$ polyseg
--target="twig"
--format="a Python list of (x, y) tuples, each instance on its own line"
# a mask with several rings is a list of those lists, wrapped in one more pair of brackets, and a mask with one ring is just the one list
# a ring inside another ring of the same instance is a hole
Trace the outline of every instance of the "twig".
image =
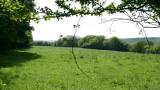
[(140, 21), (136, 21), (126, 12), (128, 14), (126, 14), (130, 19), (132, 21), (137, 23), (137, 25), (139, 25), (143, 28), (141, 30), (143, 31), (144, 35), (145, 38), (149, 47), (150, 47), (150, 45), (148, 37), (144, 28), (145, 28), (141, 22)]
[(81, 69), (78, 63), (76, 56), (74, 52), (74, 43), (76, 35), (76, 33), (78, 29), (80, 26), (79, 24), (82, 17), (81, 15), (76, 25), (74, 25), (75, 30), (74, 33), (72, 41), (72, 47), (71, 52), (76, 65), (79, 70), (80, 71), (82, 71), (80, 72), (86, 76), (86, 77), (91, 79), (91, 77), (84, 72), (83, 69)]

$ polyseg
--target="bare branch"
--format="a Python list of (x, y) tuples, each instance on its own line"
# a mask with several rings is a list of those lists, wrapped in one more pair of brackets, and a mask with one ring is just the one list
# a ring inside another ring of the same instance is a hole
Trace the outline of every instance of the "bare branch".
[(80, 70), (82, 74), (83, 74), (88, 78), (93, 79), (83, 71), (83, 68), (82, 70), (78, 63), (76, 56), (74, 52), (74, 43), (76, 35), (77, 30), (80, 28), (80, 21), (82, 17), (81, 15), (76, 25), (73, 25), (73, 26), (75, 29), (72, 41), (72, 47), (71, 52), (76, 65), (79, 70), (79, 72)]

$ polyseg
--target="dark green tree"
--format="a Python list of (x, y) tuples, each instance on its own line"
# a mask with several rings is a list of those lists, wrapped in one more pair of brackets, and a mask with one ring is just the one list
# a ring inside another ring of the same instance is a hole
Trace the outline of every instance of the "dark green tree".
[[(78, 41), (80, 38), (76, 36), (75, 37), (73, 36), (69, 35), (65, 37), (63, 37), (59, 39), (55, 42), (54, 41), (55, 45), (56, 46), (69, 47), (73, 47), (71, 46), (76, 47), (78, 46)], [(74, 42), (73, 40), (74, 37)]]
[(89, 36), (85, 36), (85, 37), (80, 39), (78, 43), (78, 46), (84, 48), (89, 48), (98, 49), (102, 49), (103, 47), (103, 40), (106, 38), (104, 36), (100, 36), (88, 35)]
[(142, 53), (145, 53), (146, 49), (148, 49), (152, 47), (153, 45), (154, 44), (150, 41), (149, 40), (150, 47), (146, 41), (139, 41), (133, 45), (131, 51)]
[(105, 50), (109, 50), (109, 40), (107, 39), (106, 38), (103, 42), (103, 49)]
[(33, 30), (33, 29), (30, 25), (30, 21), (31, 19), (36, 17), (36, 13), (34, 9), (34, 1), (32, 0), (0, 0), (0, 43), (0, 51), (5, 50), (17, 48), (26, 47), (30, 46), (32, 43), (32, 37), (31, 30)]
[(109, 41), (105, 44), (109, 44), (107, 45), (108, 47), (107, 48), (111, 50), (125, 51), (128, 51), (128, 44), (124, 42), (123, 42), (119, 39), (117, 37), (113, 37), (107, 40)]

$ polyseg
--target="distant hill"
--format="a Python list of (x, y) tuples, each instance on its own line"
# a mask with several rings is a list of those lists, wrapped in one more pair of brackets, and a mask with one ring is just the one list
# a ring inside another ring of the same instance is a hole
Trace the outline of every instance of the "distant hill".
[[(126, 38), (124, 39), (120, 39), (124, 41), (125, 41), (130, 44), (133, 44), (139, 41), (146, 41), (146, 38)], [(152, 41), (154, 44), (160, 44), (160, 37), (148, 37), (148, 40)]]

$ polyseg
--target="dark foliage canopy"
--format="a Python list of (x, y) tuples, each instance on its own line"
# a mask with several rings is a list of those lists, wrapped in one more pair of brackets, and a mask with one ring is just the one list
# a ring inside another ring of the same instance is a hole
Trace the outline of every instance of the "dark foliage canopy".
[(30, 46), (32, 41), (32, 37), (31, 30), (33, 29), (30, 25), (30, 21), (36, 14), (34, 8), (34, 4), (33, 0), (0, 0), (0, 47), (1, 45), (0, 50), (1, 51), (15, 48), (26, 47)]

